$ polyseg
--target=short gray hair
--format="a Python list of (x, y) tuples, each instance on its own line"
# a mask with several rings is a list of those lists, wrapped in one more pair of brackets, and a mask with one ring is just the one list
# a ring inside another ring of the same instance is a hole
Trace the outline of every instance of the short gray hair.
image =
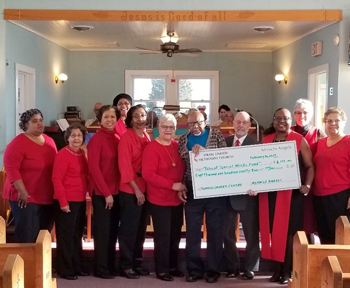
[(177, 126), (177, 121), (174, 115), (169, 113), (164, 114), (160, 119), (159, 122), (159, 126), (160, 126), (162, 122), (168, 121), (172, 121), (173, 122), (175, 127)]
[(306, 99), (301, 98), (296, 101), (293, 109), (293, 113), (299, 108), (304, 108), (310, 113), (311, 117), (312, 117), (314, 113), (314, 109), (313, 105), (311, 101), (307, 99)]

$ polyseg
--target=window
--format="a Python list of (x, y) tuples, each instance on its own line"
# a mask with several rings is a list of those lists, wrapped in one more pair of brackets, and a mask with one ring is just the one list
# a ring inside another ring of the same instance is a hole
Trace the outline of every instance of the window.
[(209, 123), (219, 120), (217, 111), (219, 100), (219, 80), (217, 71), (171, 71), (165, 70), (161, 71), (143, 70), (126, 70), (125, 81), (126, 93), (130, 94), (133, 98), (134, 104), (144, 104), (148, 110), (154, 110), (160, 116), (164, 112), (162, 108), (154, 108), (157, 107), (162, 107), (166, 104), (171, 105), (180, 105), (181, 112), (185, 113), (190, 108), (202, 108), (207, 115)]

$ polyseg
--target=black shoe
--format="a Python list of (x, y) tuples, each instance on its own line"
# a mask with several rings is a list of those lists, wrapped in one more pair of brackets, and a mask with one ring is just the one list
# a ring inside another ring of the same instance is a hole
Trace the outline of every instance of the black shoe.
[(186, 277), (186, 281), (189, 282), (196, 282), (198, 280), (203, 278), (204, 277), (196, 274), (191, 274), (193, 275), (189, 275)]
[(209, 283), (215, 283), (217, 282), (219, 277), (220, 277), (220, 275), (212, 273), (207, 273), (206, 276), (206, 282)]
[(95, 277), (103, 279), (113, 279), (116, 277), (108, 273), (99, 272), (95, 272), (97, 273), (94, 273), (94, 277)]
[(157, 274), (157, 278), (164, 281), (172, 281), (174, 280), (172, 276), (171, 275), (166, 273), (161, 273), (163, 274)]
[(140, 266), (141, 267), (136, 267), (133, 269), (138, 275), (142, 276), (146, 276), (150, 274), (150, 272), (146, 269)]
[(79, 272), (77, 272), (76, 275), (79, 276), (89, 276), (89, 272), (81, 271)]
[(285, 274), (287, 275), (282, 275), (279, 280), (280, 284), (288, 284), (288, 281), (290, 277), (290, 275)]
[(73, 274), (71, 275), (62, 275), (61, 277), (67, 280), (76, 280), (79, 278), (75, 275)]
[(120, 276), (125, 277), (129, 279), (139, 279), (139, 277), (140, 277), (138, 273), (132, 269), (129, 269), (125, 270), (120, 270)]
[(235, 278), (240, 275), (240, 270), (238, 269), (234, 269), (232, 270), (228, 270), (226, 277), (227, 275), (227, 278)]
[(252, 271), (245, 271), (242, 275), (242, 279), (247, 280), (252, 280), (254, 277), (254, 272)]
[(171, 269), (169, 272), (170, 275), (174, 277), (184, 277), (184, 273), (178, 269)]
[(280, 273), (274, 273), (272, 277), (269, 279), (271, 283), (272, 282), (276, 282), (280, 281), (281, 275), (280, 277)]

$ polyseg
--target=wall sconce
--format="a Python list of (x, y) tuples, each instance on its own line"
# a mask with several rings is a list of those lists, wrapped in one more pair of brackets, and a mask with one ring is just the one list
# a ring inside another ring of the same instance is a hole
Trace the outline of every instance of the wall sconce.
[(279, 84), (283, 81), (286, 85), (287, 84), (288, 78), (286, 75), (281, 74), (277, 74), (275, 77), (275, 79)]
[(56, 74), (55, 79), (55, 81), (56, 85), (60, 80), (63, 84), (68, 78), (68, 77), (66, 74), (62, 73), (61, 73), (57, 76)]

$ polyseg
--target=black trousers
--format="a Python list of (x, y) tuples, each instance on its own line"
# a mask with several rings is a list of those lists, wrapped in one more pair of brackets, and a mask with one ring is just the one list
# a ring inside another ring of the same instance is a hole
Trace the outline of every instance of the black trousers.
[(92, 199), (93, 210), (94, 216), (94, 223), (93, 227), (94, 235), (94, 274), (105, 273), (109, 273), (116, 270), (115, 265), (115, 253), (117, 240), (118, 236), (120, 217), (119, 195), (113, 195), (114, 203), (112, 209), (105, 209), (106, 202), (105, 197), (101, 195), (97, 195), (93, 194)]
[(24, 208), (20, 208), (17, 201), (9, 201), (14, 219), (15, 223), (15, 241), (18, 243), (35, 243), (40, 230), (47, 230), (51, 233), (54, 224), (53, 209), (53, 205), (47, 205), (32, 203), (27, 203), (27, 206)]
[(143, 258), (143, 246), (145, 239), (148, 216), (148, 202), (146, 201), (143, 205), (139, 206), (137, 204), (137, 200), (135, 195), (120, 191), (119, 195), (120, 199), (121, 215), (120, 222), (119, 239), (120, 261), (120, 269), (125, 270), (141, 266)]
[[(186, 229), (186, 255), (187, 269), (189, 274), (196, 274), (201, 276), (206, 272), (212, 273), (220, 275), (220, 265), (223, 253), (223, 226), (226, 207), (226, 202), (224, 197), (220, 197), (203, 199), (193, 199), (192, 182), (186, 183), (188, 191), (188, 197), (186, 205), (185, 203)], [(204, 269), (204, 264), (201, 258), (201, 240), (202, 236), (201, 229), (204, 213), (206, 213), (207, 241), (207, 269)]]
[(76, 274), (82, 272), (82, 240), (85, 222), (86, 206), (86, 201), (76, 202), (68, 202), (71, 212), (69, 213), (63, 212), (60, 208), (58, 200), (54, 200), (54, 215), (56, 228), (57, 248), (57, 273), (63, 276)]
[(347, 209), (347, 203), (350, 193), (350, 189), (348, 189), (338, 193), (325, 196), (313, 196), (316, 221), (317, 225), (318, 234), (320, 238), (321, 244), (335, 244), (335, 223), (337, 219), (341, 216), (345, 215), (349, 217), (349, 212)]
[(178, 269), (178, 259), (179, 245), (181, 238), (181, 229), (183, 222), (183, 205), (181, 204), (177, 206), (161, 206), (149, 203), (149, 210), (152, 217), (154, 230), (154, 240), (155, 246), (154, 250), (155, 258), (155, 268), (156, 274), (169, 273), (169, 269)]

